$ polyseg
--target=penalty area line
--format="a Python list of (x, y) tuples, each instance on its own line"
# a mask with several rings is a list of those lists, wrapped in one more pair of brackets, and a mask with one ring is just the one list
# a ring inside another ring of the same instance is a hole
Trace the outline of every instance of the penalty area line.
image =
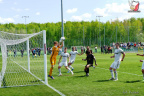
[[(116, 71), (118, 72), (127, 74), (132, 75), (139, 76), (143, 76), (141, 75), (135, 74), (126, 72)], [(108, 72), (109, 69), (97, 67), (95, 67), (100, 69), (107, 70)], [(76, 65), (80, 65), (84, 66), (86, 65), (78, 64)]]
[[(116, 71), (118, 72), (127, 74), (132, 75), (139, 76), (143, 76), (141, 75), (135, 74), (126, 72)], [(105, 68), (96, 67), (97, 68), (105, 70), (110, 70)]]

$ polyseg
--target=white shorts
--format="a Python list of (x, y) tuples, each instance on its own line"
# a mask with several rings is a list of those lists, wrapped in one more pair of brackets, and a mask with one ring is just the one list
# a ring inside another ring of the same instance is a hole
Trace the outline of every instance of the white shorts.
[(111, 65), (110, 67), (114, 69), (118, 69), (120, 65), (120, 61), (116, 61), (118, 62), (114, 61)]
[(67, 63), (68, 62), (62, 62), (58, 65), (62, 67), (64, 64), (64, 66), (68, 66)]
[(76, 60), (70, 60), (70, 62), (72, 65), (75, 61)]
[(143, 60), (142, 69), (144, 69), (144, 62)]

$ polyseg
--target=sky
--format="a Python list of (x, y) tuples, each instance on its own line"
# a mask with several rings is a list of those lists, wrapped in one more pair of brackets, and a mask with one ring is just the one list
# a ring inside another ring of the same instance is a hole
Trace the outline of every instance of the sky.
[[(119, 19), (121, 21), (125, 19), (128, 19), (132, 17), (139, 18), (143, 18), (144, 16), (144, 0), (136, 0), (140, 2), (139, 10), (142, 12), (138, 13), (128, 13), (128, 10), (130, 10), (130, 6), (129, 5), (128, 0), (63, 0), (63, 10), (64, 22), (71, 21), (90, 21), (98, 19), (99, 18), (95, 16), (104, 16), (100, 18), (100, 21), (103, 22)], [(61, 20), (61, 0), (0, 0), (0, 23), (4, 24), (7, 23), (16, 23), (14, 24), (21, 23), (25, 23), (25, 18), (22, 18), (22, 16), (29, 16), (29, 18), (26, 18), (26, 22), (27, 24), (33, 22), (40, 23), (55, 22), (53, 23), (60, 22)]]

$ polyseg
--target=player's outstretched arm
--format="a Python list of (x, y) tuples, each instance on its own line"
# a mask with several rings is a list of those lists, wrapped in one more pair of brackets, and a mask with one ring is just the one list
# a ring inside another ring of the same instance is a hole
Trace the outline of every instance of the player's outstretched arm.
[(78, 53), (79, 56), (83, 54), (82, 53), (80, 54)]
[(86, 59), (88, 58), (84, 59), (81, 60), (85, 61), (88, 60)]
[(58, 64), (59, 64), (62, 57), (63, 56), (60, 56)]
[(123, 54), (122, 60), (120, 61), (123, 61), (125, 57), (125, 53), (123, 51), (122, 55)]
[[(58, 47), (62, 48), (63, 46), (63, 42), (60, 42), (59, 41)], [(59, 44), (61, 43), (61, 45)]]
[(144, 53), (143, 55), (139, 54), (136, 55), (139, 56), (144, 56)]

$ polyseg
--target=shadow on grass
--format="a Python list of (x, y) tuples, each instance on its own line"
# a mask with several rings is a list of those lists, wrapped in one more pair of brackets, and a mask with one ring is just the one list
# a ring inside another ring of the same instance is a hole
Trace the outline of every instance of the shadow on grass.
[(85, 71), (76, 71), (78, 72), (73, 72), (76, 73), (81, 73)]
[(78, 78), (81, 77), (88, 77), (85, 75), (81, 75), (83, 76), (73, 76)]
[(96, 81), (91, 81), (94, 82), (107, 82), (111, 80), (98, 80)]
[[(75, 73), (81, 73), (85, 71), (76, 71), (78, 72), (72, 71)], [(64, 73), (68, 73), (68, 71), (66, 72), (61, 72)], [(69, 73), (71, 73), (70, 71)], [(58, 73), (59, 73), (59, 72), (58, 71)]]
[(127, 81), (124, 83), (132, 83), (141, 82), (141, 80), (138, 80), (134, 81)]

